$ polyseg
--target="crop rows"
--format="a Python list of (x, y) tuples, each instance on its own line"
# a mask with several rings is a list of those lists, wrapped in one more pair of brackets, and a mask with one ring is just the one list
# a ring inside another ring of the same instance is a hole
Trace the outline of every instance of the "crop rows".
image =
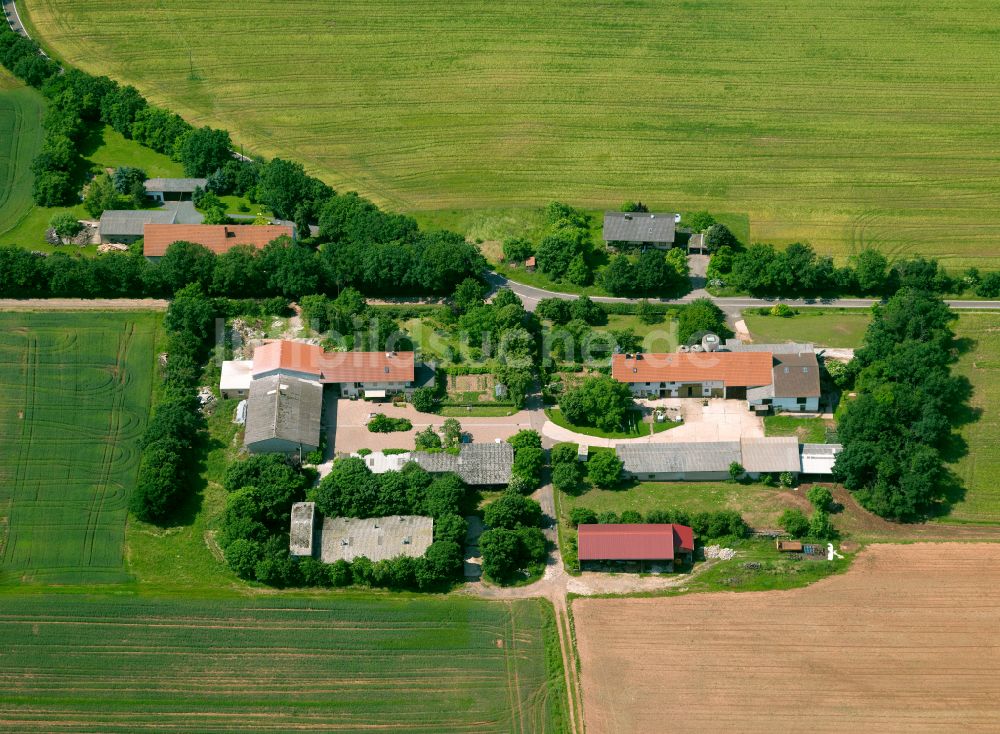
[(863, 246), (939, 256), (951, 264), (999, 267), (1000, 211), (995, 207), (999, 174), (1000, 55), (992, 53), (1000, 6), (991, 0), (948, 2), (765, 0), (675, 3), (640, 0), (627, 5), (553, 0), (531, 3), (433, 2), (429, 0), (310, 0), (264, 4), (241, 0), (175, 0), (151, 5), (140, 0), (39, 0), (29, 6), (41, 36), (74, 64), (137, 84), (143, 92), (196, 122), (213, 122), (261, 153), (300, 160), (339, 189), (358, 190), (398, 209), (424, 209), (543, 204), (553, 198), (600, 208), (630, 198), (680, 210), (699, 208), (750, 213), (753, 237), (765, 241), (809, 240), (826, 252), (845, 255)]
[(3, 599), (0, 610), (0, 729), (125, 732), (147, 727), (165, 731), (255, 731), (299, 729), (319, 731), (372, 728), (419, 732), (550, 731), (540, 602), (490, 603), (466, 600), (364, 598), (201, 601), (181, 601), (38, 596)]
[(43, 135), (40, 123), (44, 108), (41, 96), (17, 83), (0, 69), (0, 244), (7, 244), (3, 234), (16, 226), (32, 206), (31, 192), (32, 176), (30, 169), (31, 162), (40, 149)]
[(155, 337), (159, 317), (153, 314), (92, 314), (40, 313), (36, 314), (0, 314), (0, 516), (6, 516), (6, 536), (1, 540), (0, 569), (21, 578), (61, 582), (122, 580), (123, 545), (128, 492), (134, 483), (139, 454), (137, 444), (149, 412)]

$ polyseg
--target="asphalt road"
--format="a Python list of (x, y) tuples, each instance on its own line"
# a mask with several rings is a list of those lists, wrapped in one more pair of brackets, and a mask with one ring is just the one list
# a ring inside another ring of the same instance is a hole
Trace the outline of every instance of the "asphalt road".
[[(878, 299), (853, 298), (811, 299), (768, 299), (748, 297), (715, 297), (703, 289), (698, 289), (678, 299), (647, 299), (653, 302), (669, 304), (685, 304), (699, 298), (707, 298), (715, 302), (719, 307), (728, 312), (736, 312), (749, 308), (772, 305), (781, 302), (793, 307), (824, 307), (865, 309), (878, 302)], [(526, 309), (533, 310), (540, 299), (547, 298), (557, 298), (572, 300), (579, 297), (575, 294), (557, 292), (522, 284), (491, 271), (486, 278), (495, 287), (508, 287), (522, 299)], [(979, 301), (965, 300), (951, 300), (946, 302), (951, 308), (963, 310), (1000, 310), (1000, 301), (986, 300)], [(595, 296), (591, 299), (596, 302), (613, 303), (637, 303), (642, 299), (632, 298)]]

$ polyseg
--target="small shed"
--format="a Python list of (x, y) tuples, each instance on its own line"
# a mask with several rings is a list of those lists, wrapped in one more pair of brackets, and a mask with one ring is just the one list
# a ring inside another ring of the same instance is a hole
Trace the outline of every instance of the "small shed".
[(776, 540), (776, 547), (779, 552), (802, 552), (803, 548), (802, 542), (789, 540)]
[(527, 271), (532, 272), (536, 269), (536, 259), (533, 255), (525, 260), (525, 267)]
[(145, 187), (147, 195), (156, 201), (162, 202), (166, 200), (180, 200), (191, 199), (196, 188), (206, 188), (208, 179), (202, 178), (150, 178), (145, 181)]

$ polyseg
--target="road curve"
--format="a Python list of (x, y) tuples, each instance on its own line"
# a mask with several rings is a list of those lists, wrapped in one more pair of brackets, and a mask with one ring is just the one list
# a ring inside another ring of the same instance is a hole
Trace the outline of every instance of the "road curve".
[[(666, 304), (685, 304), (699, 298), (709, 298), (727, 312), (739, 311), (743, 309), (772, 305), (776, 303), (783, 303), (793, 307), (820, 307), (866, 309), (879, 302), (879, 299), (862, 298), (771, 299), (747, 297), (715, 297), (702, 288), (677, 299), (664, 299), (650, 298), (649, 301)], [(521, 298), (527, 310), (534, 310), (538, 301), (545, 298), (576, 299), (579, 295), (553, 291), (523, 284), (509, 279), (493, 271), (489, 271), (486, 278), (493, 287), (508, 287)], [(1000, 310), (1000, 300), (949, 300), (945, 302), (951, 307), (960, 310)], [(592, 301), (606, 303), (637, 303), (643, 299), (618, 297), (592, 296)]]

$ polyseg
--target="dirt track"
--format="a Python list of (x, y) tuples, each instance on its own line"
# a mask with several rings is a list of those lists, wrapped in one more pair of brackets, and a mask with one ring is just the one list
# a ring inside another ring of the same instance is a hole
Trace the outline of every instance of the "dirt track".
[(876, 545), (863, 552), (847, 573), (799, 590), (761, 593), (703, 594), (672, 598), (630, 599), (579, 599), (572, 603), (582, 668), (585, 722), (588, 732), (770, 732), (782, 731), (837, 732), (1000, 732), (1000, 544), (954, 544)]
[(169, 301), (161, 299), (80, 299), (49, 298), (45, 299), (0, 299), (0, 311), (120, 311), (153, 310), (165, 311), (169, 305)]

